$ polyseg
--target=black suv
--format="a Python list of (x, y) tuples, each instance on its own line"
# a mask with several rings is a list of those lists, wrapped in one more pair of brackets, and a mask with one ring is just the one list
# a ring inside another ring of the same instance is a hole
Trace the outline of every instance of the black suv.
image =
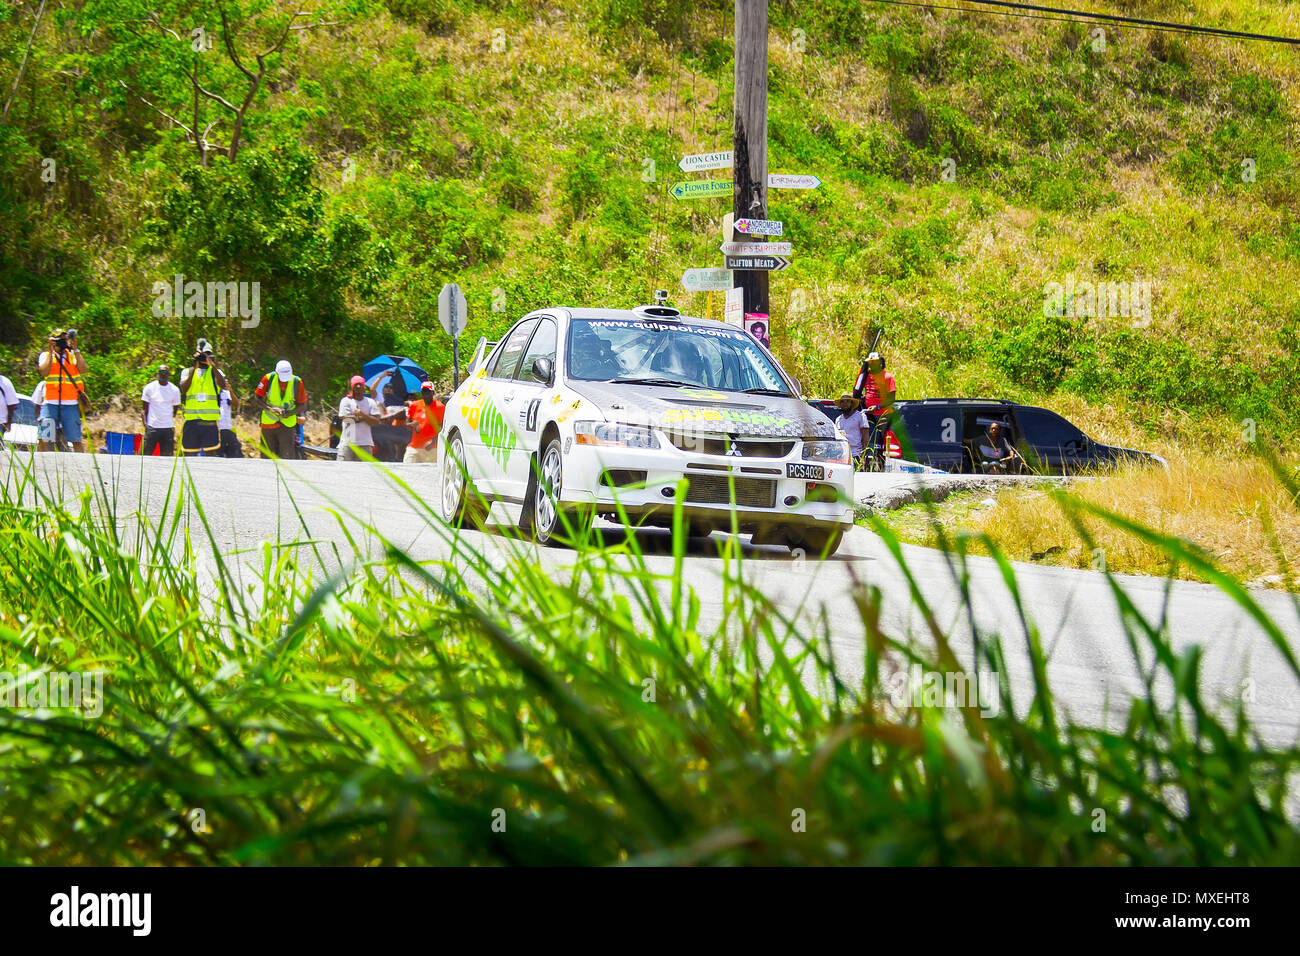
[(1135, 461), (1168, 467), (1164, 459), (1155, 454), (1097, 443), (1063, 417), (1047, 409), (1021, 405), (1002, 399), (948, 398), (896, 401), (892, 436), (886, 435), (888, 454), (950, 472), (979, 473), (978, 447), (990, 424), (999, 421), (1029, 467), (1037, 474), (1068, 474), (1111, 470), (1122, 462)]

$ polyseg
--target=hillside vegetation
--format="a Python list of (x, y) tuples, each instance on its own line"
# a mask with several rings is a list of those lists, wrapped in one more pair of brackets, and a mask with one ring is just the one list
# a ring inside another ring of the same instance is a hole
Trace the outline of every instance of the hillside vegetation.
[[(325, 0), (289, 21), (301, 5), (269, 0), (67, 0), (44, 11), (0, 135), (0, 367), (30, 389), (39, 342), (55, 324), (81, 328), (96, 396), (135, 395), (157, 360), (183, 361), (200, 333), (213, 338), (226, 365), (247, 387), (281, 355), (294, 359), (316, 397), (334, 399), (359, 363), (380, 350), (410, 354), (449, 382), (451, 349), (436, 320), (436, 291), (457, 280), (471, 301), (469, 340), (497, 334), (526, 309), (554, 303), (638, 304), (662, 286), (688, 311), (721, 315), (720, 300), (680, 292), (683, 268), (721, 265), (717, 244), (728, 199), (677, 202), (666, 193), (674, 180), (726, 175), (679, 173), (680, 155), (731, 146), (731, 0), (621, 0), (469, 3), (458, 0)], [(832, 393), (849, 383), (864, 338), (881, 326), (903, 395), (992, 393), (1072, 410), (1086, 430), (1241, 445), (1242, 419), (1284, 443), (1300, 428), (1297, 280), (1300, 276), (1300, 186), (1294, 148), (1298, 69), (1289, 47), (1106, 27), (1104, 40), (1083, 24), (839, 0), (771, 4), (770, 168), (824, 179), (818, 191), (772, 191), (770, 211), (796, 246), (793, 267), (773, 278), (774, 350), (811, 393)], [(260, 281), (261, 323), (153, 315), (153, 284), (179, 274), (200, 281)], [(1295, 5), (1190, 1), (1092, 5), (1094, 9), (1300, 36)], [(1050, 283), (1148, 282), (1150, 317), (1044, 314)], [(0, 87), (8, 100), (40, 3), (27, 0), (0, 9)]]

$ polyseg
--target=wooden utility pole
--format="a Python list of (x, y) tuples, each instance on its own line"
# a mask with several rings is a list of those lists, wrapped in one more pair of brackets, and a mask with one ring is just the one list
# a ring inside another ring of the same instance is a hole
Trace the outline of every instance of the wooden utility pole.
[[(735, 0), (735, 55), (733, 199), (735, 218), (767, 219), (767, 82), (768, 60), (768, 0)], [(735, 284), (744, 289), (744, 312), (769, 313), (768, 273), (764, 271), (735, 271)], [(733, 231), (732, 241), (748, 238)]]

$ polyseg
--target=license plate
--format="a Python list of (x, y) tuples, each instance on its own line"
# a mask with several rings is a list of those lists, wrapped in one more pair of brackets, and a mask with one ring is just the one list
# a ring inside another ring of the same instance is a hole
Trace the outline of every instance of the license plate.
[(825, 479), (825, 471), (824, 466), (820, 465), (800, 463), (787, 463), (787, 477), (797, 479), (821, 481)]

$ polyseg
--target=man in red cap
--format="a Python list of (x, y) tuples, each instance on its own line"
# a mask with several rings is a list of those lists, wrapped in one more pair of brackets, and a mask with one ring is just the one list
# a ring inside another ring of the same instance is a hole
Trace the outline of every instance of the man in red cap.
[(412, 427), (412, 438), (404, 453), (403, 463), (436, 462), (437, 437), (442, 425), (445, 411), (444, 402), (435, 395), (433, 382), (426, 381), (421, 384), (420, 398), (408, 403), (405, 417)]
[(342, 431), (338, 446), (337, 461), (357, 461), (361, 459), (356, 450), (361, 449), (372, 457), (375, 452), (371, 426), (381, 424), (383, 411), (376, 401), (367, 394), (365, 379), (360, 375), (354, 375), (350, 381), (350, 391), (342, 400), (339, 407), (339, 414), (342, 424)]

